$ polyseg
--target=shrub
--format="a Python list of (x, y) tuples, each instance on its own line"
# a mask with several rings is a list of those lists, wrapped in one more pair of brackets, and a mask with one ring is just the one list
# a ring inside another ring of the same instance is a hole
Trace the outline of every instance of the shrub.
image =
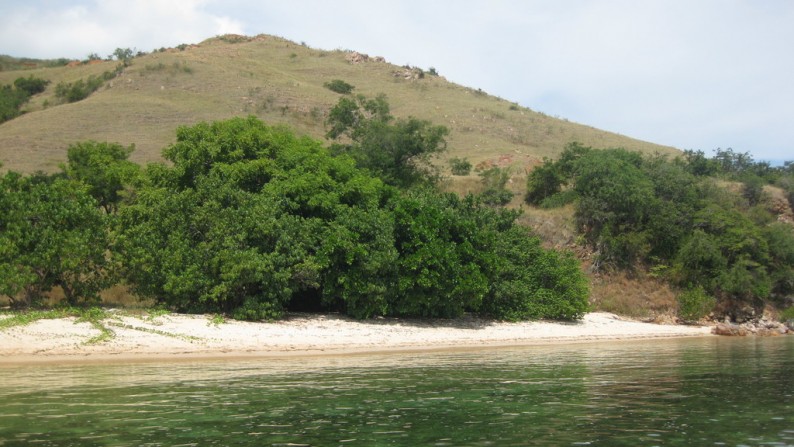
[(16, 89), (26, 92), (28, 96), (32, 96), (39, 93), (43, 92), (51, 81), (39, 78), (36, 78), (31, 75), (27, 78), (22, 77), (18, 78), (14, 81), (14, 85)]
[(17, 89), (13, 89), (10, 85), (6, 85), (0, 88), (0, 123), (13, 119), (21, 114), (20, 108), (28, 99), (28, 95), (23, 91)]
[(694, 322), (699, 320), (709, 314), (716, 304), (716, 299), (706, 293), (703, 287), (698, 287), (684, 291), (678, 297), (678, 316), (683, 320), (689, 322)]
[(472, 168), (472, 164), (468, 159), (464, 158), (457, 158), (457, 157), (449, 160), (450, 165), (452, 174), (458, 176), (465, 176), (470, 174)]
[(794, 320), (794, 306), (786, 308), (779, 313), (779, 320), (782, 322), (786, 322), (792, 320)]
[(495, 318), (514, 321), (528, 319), (546, 318), (570, 320), (579, 318), (589, 309), (587, 280), (579, 267), (579, 263), (572, 255), (543, 249), (538, 238), (530, 235), (526, 229), (515, 226), (508, 230), (500, 233), (496, 242), (495, 253), (497, 265), (494, 276), (490, 278), (490, 289), (483, 302), (482, 313)]
[(328, 89), (334, 92), (341, 94), (347, 94), (351, 93), (354, 88), (354, 86), (342, 80), (338, 79), (333, 80), (325, 83), (324, 86)]
[(482, 202), (490, 205), (499, 206), (506, 205), (514, 196), (513, 192), (507, 189), (506, 185), (509, 180), (509, 174), (508, 170), (497, 167), (492, 167), (479, 173), (484, 188), (480, 195)]
[(527, 190), (525, 200), (528, 204), (534, 205), (538, 205), (548, 198), (560, 192), (564, 179), (557, 167), (552, 161), (545, 159), (543, 165), (534, 168), (527, 177)]
[(69, 103), (76, 102), (86, 98), (103, 84), (105, 80), (112, 78), (115, 75), (109, 74), (112, 72), (106, 72), (101, 77), (91, 76), (85, 81), (81, 79), (72, 83), (60, 82), (56, 87), (55, 96)]

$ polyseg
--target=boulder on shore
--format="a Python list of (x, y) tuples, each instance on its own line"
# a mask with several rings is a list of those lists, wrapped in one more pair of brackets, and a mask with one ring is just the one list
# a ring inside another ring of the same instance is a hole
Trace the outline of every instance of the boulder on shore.
[(712, 329), (712, 333), (716, 335), (731, 336), (746, 336), (749, 332), (743, 327), (735, 324), (729, 323), (719, 323)]

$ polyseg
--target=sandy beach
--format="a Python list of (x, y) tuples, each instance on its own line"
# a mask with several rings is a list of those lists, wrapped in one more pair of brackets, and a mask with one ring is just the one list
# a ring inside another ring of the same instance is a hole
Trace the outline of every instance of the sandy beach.
[(0, 330), (0, 364), (69, 361), (120, 361), (268, 356), (318, 355), (483, 347), (614, 340), (629, 340), (710, 335), (710, 327), (652, 324), (625, 319), (609, 313), (597, 312), (588, 314), (578, 322), (550, 322), (544, 321), (508, 323), (471, 318), (455, 320), (432, 320), (380, 319), (359, 321), (336, 315), (294, 314), (281, 321), (256, 323), (235, 321), (214, 322), (211, 316), (171, 314), (154, 317), (134, 316), (118, 313), (104, 322), (113, 332), (113, 338), (97, 343), (89, 342), (101, 332), (88, 323), (69, 318), (37, 321), (28, 325)]

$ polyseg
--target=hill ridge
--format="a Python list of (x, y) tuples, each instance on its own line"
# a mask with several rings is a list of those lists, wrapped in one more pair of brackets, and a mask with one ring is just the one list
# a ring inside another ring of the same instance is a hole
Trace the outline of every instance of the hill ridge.
[(136, 57), (121, 74), (84, 100), (70, 104), (58, 104), (54, 92), (57, 82), (72, 82), (113, 69), (116, 62), (7, 71), (0, 72), (0, 84), (11, 84), (17, 77), (33, 75), (52, 81), (47, 91), (33, 98), (24, 115), (0, 125), (0, 159), (4, 170), (31, 172), (36, 170), (53, 171), (65, 158), (66, 148), (73, 143), (90, 139), (137, 145), (131, 160), (143, 163), (162, 159), (159, 152), (174, 140), (177, 126), (244, 115), (255, 115), (268, 123), (290, 125), (298, 133), (323, 139), (325, 115), (340, 96), (323, 86), (326, 82), (339, 78), (355, 87), (353, 93), (370, 96), (385, 93), (395, 117), (415, 116), (449, 128), (448, 151), (444, 158), (465, 157), (473, 162), (515, 167), (519, 175), (545, 157), (554, 158), (567, 143), (574, 141), (596, 147), (622, 147), (647, 153), (677, 153), (676, 149), (639, 140), (550, 116), (472, 88), (456, 84), (419, 68), (390, 64), (382, 57), (373, 57), (349, 50), (318, 50), (278, 37), (261, 34), (253, 37), (227, 35), (211, 38), (196, 44), (161, 50)]

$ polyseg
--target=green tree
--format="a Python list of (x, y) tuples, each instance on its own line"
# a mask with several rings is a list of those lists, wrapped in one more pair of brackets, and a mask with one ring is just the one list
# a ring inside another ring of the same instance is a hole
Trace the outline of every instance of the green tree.
[(504, 232), (500, 232), (496, 242), (495, 253), (496, 264), (489, 282), (489, 292), (484, 299), (482, 310), (484, 314), (500, 319), (513, 321), (542, 318), (569, 320), (580, 319), (589, 308), (587, 281), (579, 266), (579, 262), (569, 253), (563, 253), (543, 249), (538, 238), (529, 234), (525, 228), (512, 226)]
[(390, 223), (382, 208), (389, 193), (381, 181), (363, 174), (348, 157), (332, 157), (317, 141), (296, 137), (285, 129), (269, 127), (253, 117), (179, 128), (176, 143), (163, 152), (173, 166), (150, 165), (146, 172), (147, 180), (130, 204), (120, 210), (119, 250), (123, 258), (127, 278), (137, 292), (181, 310), (229, 312), (243, 319), (277, 318), (289, 304), (313, 300), (362, 318), (384, 313), (388, 276), (396, 257)]
[(69, 178), (83, 182), (89, 186), (89, 193), (108, 214), (115, 213), (122, 199), (123, 191), (133, 183), (141, 171), (138, 165), (128, 161), (128, 157), (134, 150), (134, 145), (127, 147), (114, 143), (87, 141), (70, 145), (67, 151), (67, 164), (60, 166)]
[(98, 292), (108, 285), (107, 259), (108, 241), (105, 221), (95, 202), (81, 183), (53, 176), (37, 174), (26, 178), (10, 171), (0, 181), (0, 212), (4, 216), (0, 225), (0, 251), (3, 255), (0, 260), (0, 293), (8, 296), (14, 305), (24, 307), (37, 304), (46, 293), (58, 286), (62, 289), (68, 303), (74, 305), (98, 300)]
[(543, 164), (534, 168), (527, 177), (527, 190), (525, 199), (528, 204), (535, 205), (539, 205), (546, 199), (560, 192), (565, 180), (560, 173), (556, 164), (552, 161), (545, 158)]
[(576, 177), (574, 189), (579, 197), (575, 214), (577, 226), (587, 239), (599, 252), (599, 261), (624, 267), (632, 267), (635, 262), (644, 258), (650, 250), (648, 234), (645, 227), (656, 199), (652, 182), (645, 176), (640, 168), (642, 161), (641, 155), (623, 150), (592, 151), (576, 161)]
[(401, 187), (434, 182), (438, 176), (437, 168), (432, 165), (431, 160), (447, 149), (445, 138), (449, 131), (446, 127), (432, 125), (430, 122), (413, 118), (403, 119), (395, 119), (390, 113), (385, 96), (381, 95), (372, 100), (360, 95), (355, 98), (344, 97), (331, 109), (327, 123), (330, 127), (326, 137), (334, 139), (346, 136), (351, 140), (351, 144), (334, 144), (331, 149), (336, 153), (349, 155), (355, 159), (359, 167), (366, 169), (383, 179), (386, 183)]
[(483, 257), (488, 255), (490, 243), (488, 232), (480, 231), (478, 221), (463, 209), (474, 206), (472, 202), (464, 204), (454, 195), (419, 189), (406, 192), (398, 199), (394, 209), (395, 233), (396, 246), (399, 253), (397, 277), (397, 283), (392, 300), (391, 314), (404, 316), (440, 317), (449, 318), (460, 316), (465, 310), (477, 310), (488, 289), (487, 267), (483, 262)]
[(113, 55), (118, 61), (122, 62), (123, 66), (129, 66), (131, 61), (135, 54), (134, 50), (129, 48), (116, 48), (113, 53)]

